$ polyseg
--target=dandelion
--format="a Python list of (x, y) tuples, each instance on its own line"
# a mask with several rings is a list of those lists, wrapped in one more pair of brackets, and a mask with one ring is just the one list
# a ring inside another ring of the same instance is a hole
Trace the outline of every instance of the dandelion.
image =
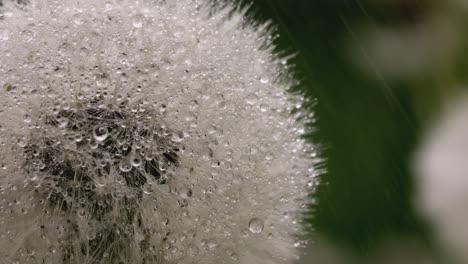
[(10, 263), (286, 263), (296, 257), (296, 248), (301, 234), (300, 215), (307, 207), (307, 185), (314, 181), (314, 149), (302, 139), (308, 117), (299, 110), (303, 98), (286, 92), (293, 82), (288, 76), (285, 60), (274, 54), (267, 26), (252, 26), (245, 22), (244, 14), (229, 7), (214, 9), (205, 1), (189, 0), (145, 1), (37, 0), (26, 6), (6, 2), (1, 13), (0, 28), (0, 162), (0, 258)]
[(417, 153), (415, 160), (415, 166), (418, 182), (416, 196), (417, 207), (433, 225), (436, 234), (443, 248), (463, 263), (468, 262), (468, 230), (466, 226), (468, 215), (466, 208), (468, 200), (468, 162), (468, 146), (466, 138), (468, 131), (468, 107), (467, 102), (468, 98), (465, 94), (456, 101), (450, 101), (450, 106), (433, 126), (427, 135)]

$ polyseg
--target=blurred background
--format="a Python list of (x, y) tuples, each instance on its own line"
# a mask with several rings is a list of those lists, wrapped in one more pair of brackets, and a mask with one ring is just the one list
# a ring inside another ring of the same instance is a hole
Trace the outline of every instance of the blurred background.
[(316, 114), (315, 132), (310, 138), (322, 145), (322, 154), (327, 160), (323, 165), (326, 169), (313, 197), (317, 203), (307, 221), (312, 224), (307, 257), (300, 263), (452, 263), (433, 235), (432, 226), (419, 213), (414, 203), (414, 190), (417, 185), (412, 168), (413, 156), (426, 130), (438, 116), (440, 110), (449, 99), (457, 96), (466, 81), (468, 61), (463, 51), (467, 44), (466, 24), (468, 1), (462, 0), (431, 1), (425, 0), (239, 0), (243, 6), (250, 6), (250, 15), (261, 21), (273, 21), (279, 35), (275, 42), (282, 54), (297, 54), (290, 62), (296, 75), (301, 82), (296, 88), (317, 101), (313, 108)]

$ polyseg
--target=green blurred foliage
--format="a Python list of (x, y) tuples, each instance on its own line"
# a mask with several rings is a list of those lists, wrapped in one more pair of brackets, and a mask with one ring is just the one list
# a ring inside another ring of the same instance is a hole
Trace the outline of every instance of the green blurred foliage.
[[(388, 79), (381, 75), (378, 69), (371, 67), (371, 73), (364, 71), (349, 58), (349, 46), (357, 41), (356, 32), (360, 25), (366, 24), (387, 27), (404, 27), (420, 20), (433, 5), (430, 1), (326, 0), (256, 0), (242, 2), (252, 4), (250, 12), (256, 19), (273, 21), (280, 36), (276, 41), (279, 51), (297, 54), (292, 61), (296, 75), (301, 81), (298, 88), (309, 97), (318, 99), (318, 104), (314, 108), (317, 118), (316, 127), (318, 131), (311, 136), (312, 140), (322, 144), (322, 155), (328, 161), (321, 165), (327, 169), (314, 196), (317, 202), (309, 219), (318, 233), (337, 243), (352, 249), (358, 254), (365, 255), (387, 239), (398, 237), (414, 237), (426, 247), (431, 247), (430, 232), (413, 208), (412, 202), (413, 178), (411, 174), (411, 157), (421, 133), (422, 122), (418, 115), (419, 101), (426, 105), (431, 99), (431, 92), (432, 75), (428, 72), (416, 76)], [(417, 97), (414, 86), (427, 88), (426, 100)], [(366, 54), (364, 49), (363, 60)]]

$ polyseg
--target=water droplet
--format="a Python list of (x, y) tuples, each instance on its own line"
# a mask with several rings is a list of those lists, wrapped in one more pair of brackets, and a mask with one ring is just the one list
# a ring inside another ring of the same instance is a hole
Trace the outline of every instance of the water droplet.
[(260, 111), (263, 112), (267, 112), (268, 110), (268, 105), (266, 104), (261, 104), (260, 107)]
[(216, 248), (218, 245), (216, 240), (212, 239), (208, 240), (206, 243), (206, 247), (207, 245), (208, 249), (212, 250)]
[(83, 24), (83, 20), (82, 22), (81, 18), (78, 17), (74, 19), (75, 26), (76, 24), (78, 26)]
[(253, 94), (251, 94), (247, 96), (246, 99), (246, 103), (250, 105), (254, 105), (258, 102), (258, 98), (259, 99), (257, 95)]
[(181, 38), (185, 33), (185, 28), (182, 26), (175, 26), (173, 29), (173, 35), (177, 38)]
[(81, 134), (77, 134), (76, 136), (75, 134), (74, 140), (77, 142), (81, 142), (83, 139), (83, 135)]
[(6, 28), (2, 28), (1, 30), (0, 28), (0, 40), (5, 40), (5, 41), (9, 39), (12, 31)]
[(103, 126), (97, 126), (93, 131), (93, 135), (96, 141), (102, 142), (102, 141), (106, 140), (109, 135), (109, 132), (107, 127)]
[(60, 116), (59, 115), (56, 119), (56, 120), (58, 123), (58, 127), (63, 128), (64, 128), (68, 125), (69, 121), (67, 118)]
[(187, 247), (187, 251), (188, 255), (192, 256), (196, 256), (199, 252), (199, 248), (195, 245), (190, 245)]
[(189, 188), (182, 188), (180, 192), (179, 193), (181, 197), (186, 198), (190, 198), (192, 195), (192, 190)]
[(26, 139), (25, 137), (22, 137), (18, 139), (17, 144), (21, 147), (26, 147), (27, 144)]
[(134, 155), (131, 159), (131, 164), (133, 167), (137, 167), (141, 165), (142, 164), (142, 160), (140, 156), (136, 155)]
[(208, 134), (212, 135), (216, 133), (217, 131), (217, 127), (213, 124), (211, 124), (208, 128), (207, 130)]
[(233, 250), (229, 249), (227, 250), (226, 251), (227, 255), (231, 257), (231, 259), (236, 260), (238, 260), (238, 256)]
[(142, 28), (144, 23), (144, 16), (142, 14), (138, 14), (133, 17), (133, 21), (132, 23), (135, 28)]
[(89, 147), (94, 150), (95, 149), (97, 149), (98, 145), (98, 143), (94, 141), (93, 141), (89, 143)]
[(296, 247), (297, 247), (301, 246), (301, 242), (297, 240), (293, 242), (293, 246)]
[(126, 159), (122, 159), (119, 164), (119, 169), (123, 172), (128, 172), (132, 170), (132, 165), (130, 161)]
[(256, 218), (252, 218), (249, 222), (249, 228), (250, 232), (255, 233), (261, 233), (263, 231), (264, 225), (264, 221), (262, 219)]
[(265, 78), (261, 78), (260, 81), (262, 84), (266, 84), (270, 82), (269, 81), (268, 79), (264, 77)]
[(23, 116), (23, 121), (26, 123), (31, 123), (32, 120), (31, 117), (27, 114)]
[(37, 170), (43, 170), (46, 166), (46, 164), (45, 163), (41, 161), (42, 162), (38, 162), (35, 166)]

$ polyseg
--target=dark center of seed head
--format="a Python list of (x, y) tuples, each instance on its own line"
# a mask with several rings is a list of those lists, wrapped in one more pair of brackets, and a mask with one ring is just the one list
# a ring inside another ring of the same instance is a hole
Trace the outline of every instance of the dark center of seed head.
[[(173, 133), (155, 122), (157, 119), (154, 111), (141, 109), (126, 105), (116, 107), (100, 108), (99, 101), (87, 103), (81, 103), (79, 108), (72, 110), (61, 109), (52, 114), (45, 113), (41, 119), (46, 133), (40, 136), (32, 136), (25, 148), (26, 159), (25, 166), (30, 174), (38, 175), (42, 182), (37, 192), (56, 210), (72, 217), (83, 216), (101, 223), (101, 227), (92, 238), (81, 243), (80, 250), (94, 255), (97, 263), (108, 263), (104, 261), (118, 261), (108, 251), (110, 247), (125, 246), (126, 240), (130, 240), (135, 231), (127, 225), (137, 225), (142, 234), (150, 235), (144, 226), (138, 209), (143, 193), (143, 189), (150, 181), (157, 184), (165, 184), (168, 179), (171, 167), (177, 166), (179, 147), (171, 139)], [(115, 188), (108, 188), (106, 192), (99, 191), (99, 182), (114, 183), (126, 189), (125, 194), (117, 193)], [(76, 254), (76, 245), (65, 245), (64, 263), (70, 263)], [(76, 223), (72, 219), (67, 226), (70, 236), (80, 232)]]

